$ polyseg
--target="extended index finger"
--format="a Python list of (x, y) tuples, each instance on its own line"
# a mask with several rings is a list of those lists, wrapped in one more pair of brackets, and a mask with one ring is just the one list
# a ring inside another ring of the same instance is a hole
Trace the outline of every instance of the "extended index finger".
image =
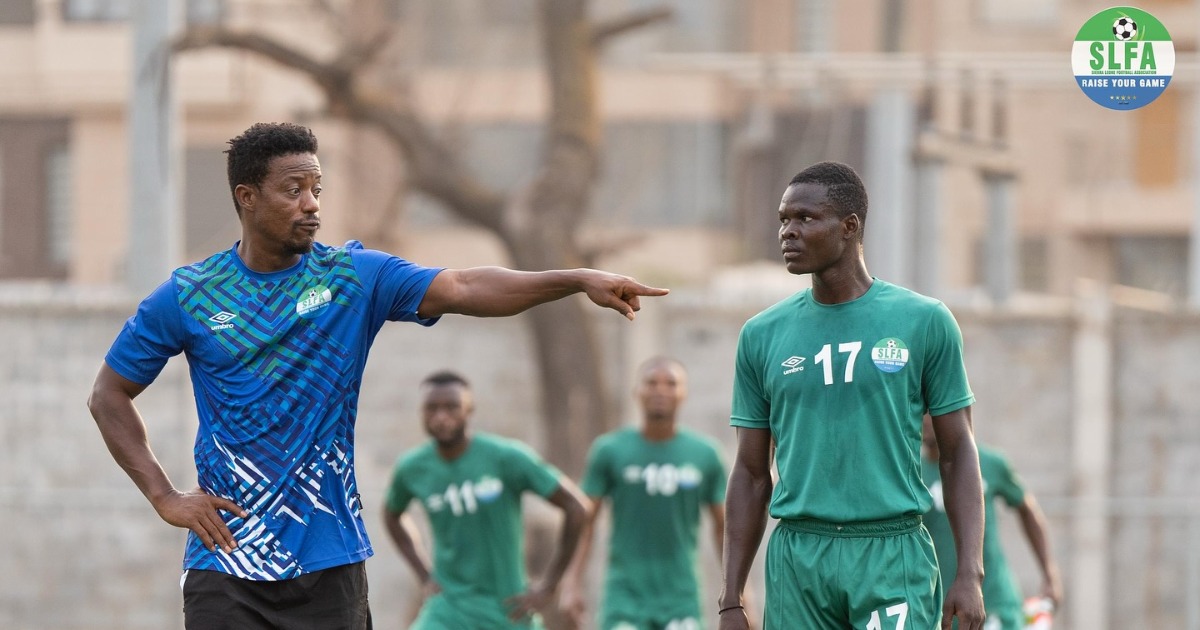
[(630, 286), (625, 289), (624, 293), (625, 295), (657, 297), (669, 294), (669, 289), (653, 287), (636, 282), (632, 282)]

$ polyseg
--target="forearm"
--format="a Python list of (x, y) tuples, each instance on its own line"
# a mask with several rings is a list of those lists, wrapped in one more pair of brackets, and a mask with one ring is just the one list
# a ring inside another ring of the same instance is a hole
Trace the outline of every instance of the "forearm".
[(385, 511), (385, 522), (387, 530), (401, 556), (410, 567), (420, 583), (427, 583), (431, 578), (431, 568), (417, 542), (419, 538), (410, 519), (405, 515)]
[(498, 267), (478, 267), (456, 271), (460, 283), (458, 290), (471, 298), (457, 297), (447, 312), (480, 317), (499, 317), (515, 315), (535, 306), (562, 298), (584, 290), (582, 277), (590, 270), (557, 270), (538, 272), (519, 271)]
[(582, 587), (589, 563), (595, 534), (595, 526), (599, 509), (599, 501), (593, 498), (593, 507), (589, 510), (570, 563), (564, 575), (564, 583), (577, 590)]
[(560, 533), (559, 544), (541, 582), (541, 587), (544, 591), (553, 592), (557, 588), (573, 559), (579, 551), (578, 547), (585, 529), (592, 529), (586, 526), (587, 518), (586, 510), (582, 505), (578, 509), (566, 510), (564, 522)]
[(1019, 510), (1020, 518), (1025, 535), (1037, 559), (1044, 580), (1049, 583), (1057, 582), (1058, 576), (1057, 566), (1050, 550), (1050, 543), (1044, 518), (1031, 497), (1027, 497), (1026, 501)]
[(977, 450), (973, 439), (967, 438), (959, 441), (952, 451), (941, 451), (940, 468), (943, 484), (943, 492), (946, 511), (955, 540), (958, 574), (983, 579), (982, 545), (984, 524), (984, 509), (982, 495), (982, 485)]
[(88, 406), (109, 451), (114, 459), (151, 503), (156, 506), (159, 500), (175, 491), (173, 484), (150, 448), (145, 424), (131, 398), (114, 391), (94, 391), (88, 402)]
[(721, 543), (723, 580), (719, 603), (720, 608), (742, 605), (742, 600), (750, 569), (766, 528), (767, 510), (772, 488), (770, 475), (755, 475), (743, 467), (735, 465), (729, 480), (725, 510), (724, 535)]

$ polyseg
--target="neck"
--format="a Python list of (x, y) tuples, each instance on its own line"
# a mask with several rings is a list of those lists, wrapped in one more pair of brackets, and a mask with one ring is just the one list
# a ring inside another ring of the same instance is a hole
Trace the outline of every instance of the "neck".
[(291, 253), (265, 248), (243, 233), (243, 237), (237, 246), (237, 254), (244, 264), (251, 270), (261, 273), (268, 273), (285, 270), (297, 264), (302, 258), (301, 254)]
[(438, 454), (441, 458), (448, 461), (452, 461), (462, 456), (467, 449), (470, 443), (470, 437), (465, 435), (463, 439), (448, 444), (437, 443), (436, 446)]
[(812, 279), (812, 285), (813, 297), (822, 304), (839, 304), (855, 300), (865, 294), (873, 284), (873, 280), (860, 254), (850, 264), (834, 266), (813, 274)]
[(648, 441), (664, 441), (673, 438), (676, 434), (676, 425), (674, 416), (667, 416), (663, 417), (645, 417), (643, 421), (641, 433)]

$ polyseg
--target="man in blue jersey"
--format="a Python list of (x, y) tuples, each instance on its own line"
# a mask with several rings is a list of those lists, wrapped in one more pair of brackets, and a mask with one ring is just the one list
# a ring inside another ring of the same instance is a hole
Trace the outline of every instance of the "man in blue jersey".
[[(749, 319), (740, 331), (730, 423), (737, 428), (738, 447), (727, 488), (723, 588), (717, 606), (721, 630), (744, 630), (748, 625), (742, 594), (769, 515), (779, 520), (767, 547), (764, 630), (887, 630), (948, 628), (955, 617), (963, 630), (979, 630), (985, 613), (981, 594), (983, 511), (979, 465), (971, 427), (972, 395), (963, 362), (961, 332), (944, 304), (869, 275), (862, 248), (868, 205), (864, 184), (849, 165), (825, 161), (804, 169), (789, 182), (778, 208), (780, 249), (788, 272), (811, 275), (812, 285)], [(920, 519), (932, 503), (922, 479), (920, 456), (922, 414), (932, 415), (945, 487), (945, 502), (958, 550), (957, 574), (943, 592), (932, 542)]]
[[(408, 321), (430, 326), (444, 313), (504, 317), (577, 292), (632, 319), (642, 297), (667, 294), (623, 276), (587, 269), (523, 272), (494, 267), (453, 270), (422, 267), (351, 241), (340, 248), (319, 243), (321, 178), (315, 135), (302, 125), (258, 123), (228, 143), (228, 176), (242, 238), (229, 249), (179, 270), (144, 300), (116, 338), (96, 378), (88, 405), (110, 452), (166, 522), (189, 530), (183, 580), (185, 626), (190, 630), (213, 628), (367, 628), (371, 626), (363, 561), (372, 554), (363, 521), (353, 465), (354, 427), (359, 387), (369, 347), (385, 321)], [(134, 399), (156, 378), (168, 359), (182, 352), (187, 356), (200, 420), (194, 450), (199, 488), (177, 490), (155, 457)]]

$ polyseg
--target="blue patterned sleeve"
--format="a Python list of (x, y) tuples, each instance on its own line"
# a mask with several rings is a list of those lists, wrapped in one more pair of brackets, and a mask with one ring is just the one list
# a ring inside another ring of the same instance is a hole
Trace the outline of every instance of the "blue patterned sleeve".
[(373, 296), (372, 320), (379, 326), (384, 321), (408, 321), (431, 327), (440, 318), (422, 318), (417, 315), (417, 311), (433, 279), (442, 269), (421, 266), (401, 258), (376, 250), (366, 249), (359, 243), (352, 241), (346, 244), (360, 279)]
[(176, 295), (174, 277), (161, 285), (141, 302), (135, 314), (127, 320), (105, 357), (106, 364), (123, 377), (136, 383), (147, 385), (154, 381), (169, 359), (183, 351), (186, 339), (186, 332), (181, 317), (181, 312)]

